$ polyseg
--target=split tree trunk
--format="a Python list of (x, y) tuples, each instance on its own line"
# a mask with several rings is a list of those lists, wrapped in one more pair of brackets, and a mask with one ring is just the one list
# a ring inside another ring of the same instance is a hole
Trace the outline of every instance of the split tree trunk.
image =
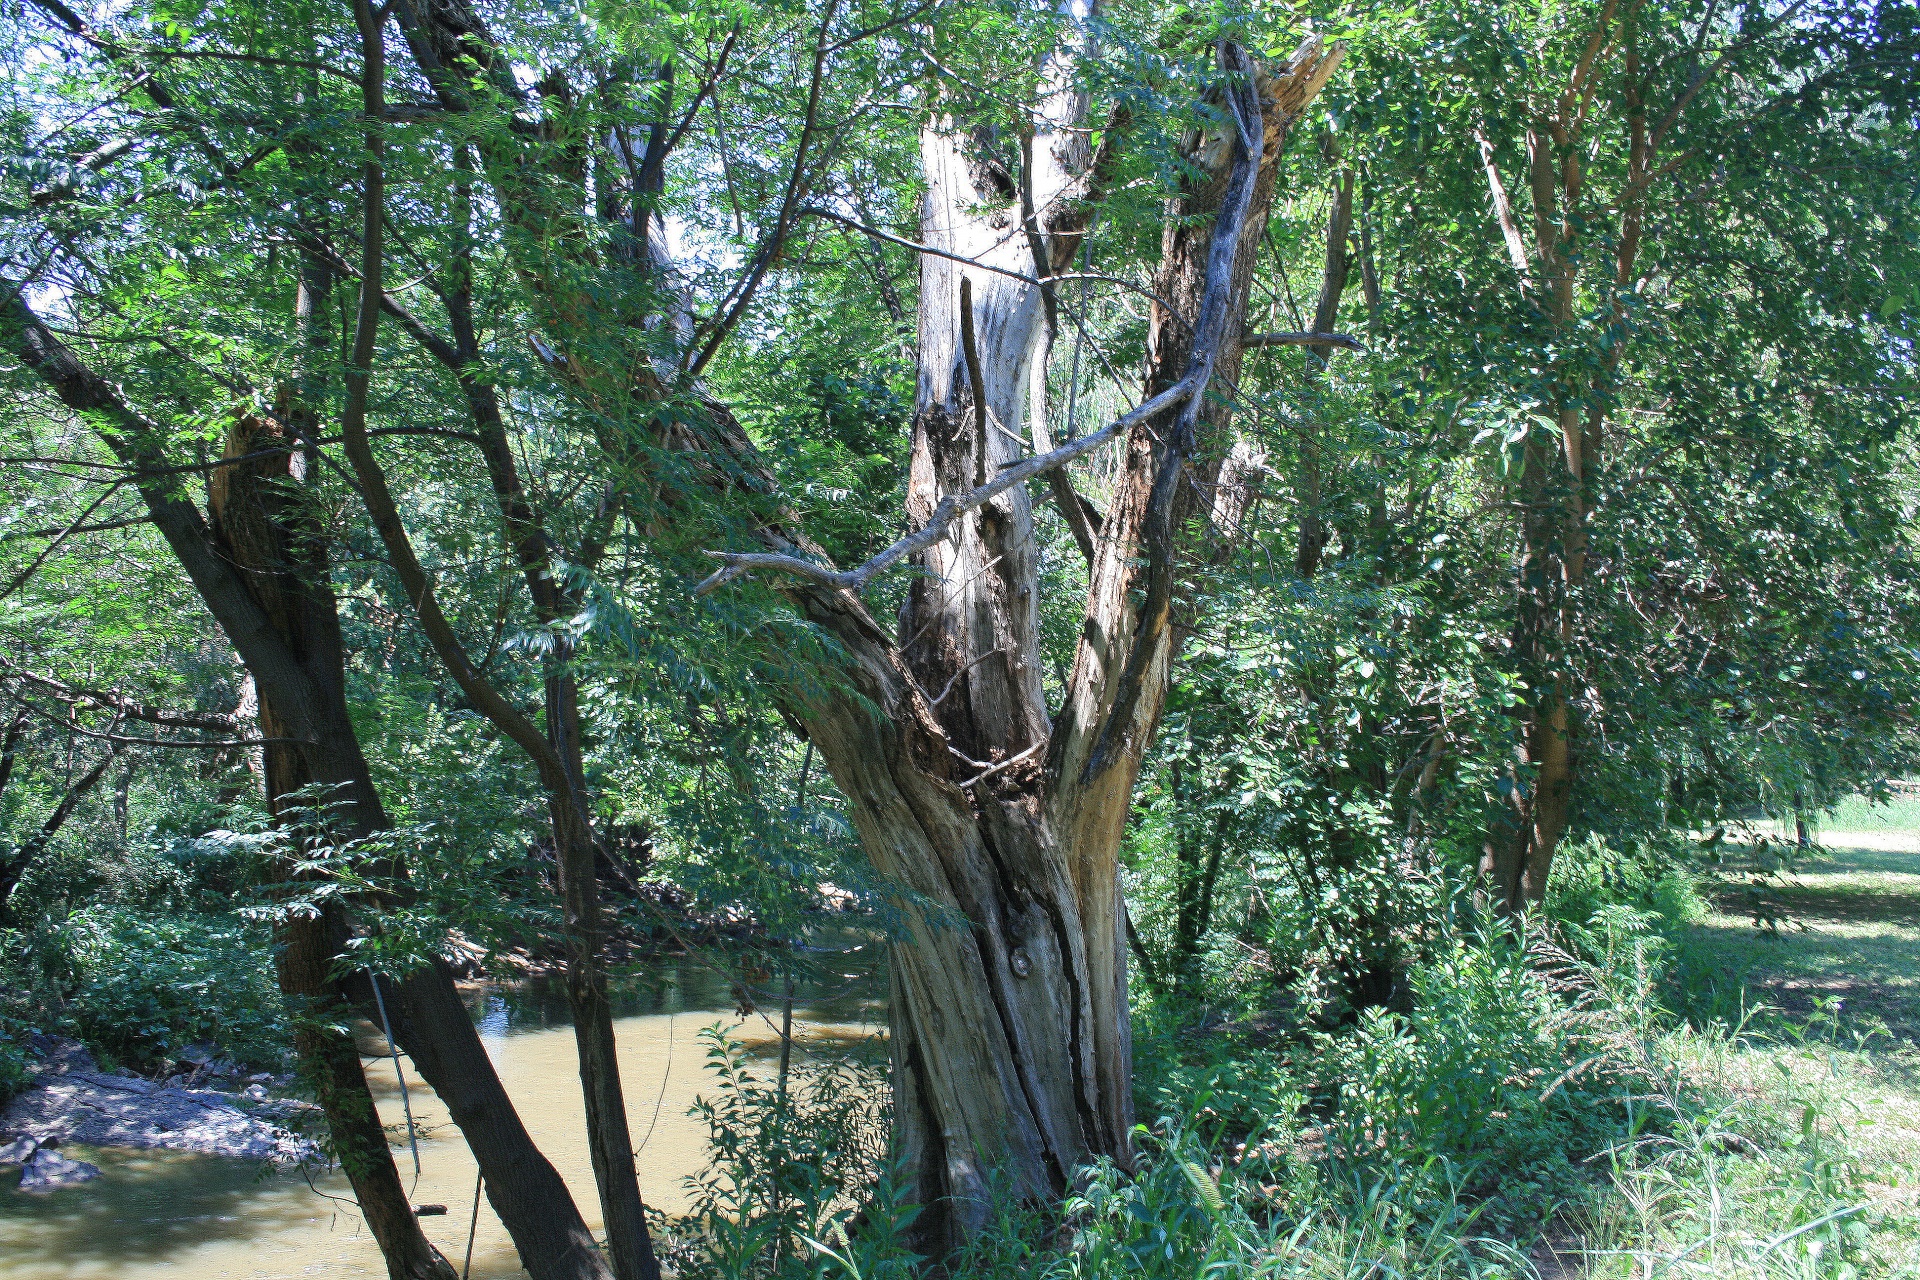
[[(1193, 378), (1209, 392), (1199, 404), (1183, 399), (1128, 438), (1126, 469), (1096, 545), (1085, 629), (1061, 716), (1050, 717), (1040, 682), (1032, 506), (1018, 486), (959, 519), (923, 558), (893, 645), (849, 595), (801, 586), (789, 594), (851, 654), (855, 698), (822, 695), (790, 704), (851, 804), (853, 820), (878, 871), (932, 906), (908, 912), (907, 936), (894, 947), (892, 1020), (898, 1148), (914, 1178), (928, 1248), (957, 1244), (985, 1221), (994, 1171), (1021, 1200), (1056, 1202), (1080, 1166), (1099, 1156), (1130, 1162), (1131, 1046), (1118, 853), (1142, 756), (1158, 720), (1179, 635), (1173, 616), (1179, 561), (1237, 522), (1248, 494), (1226, 430), (1248, 288), (1286, 132), (1338, 64), (1315, 40), (1269, 80), (1237, 48), (1226, 46), (1222, 105), (1250, 123), (1250, 146), (1230, 123), (1192, 146), (1210, 176), (1175, 202), (1155, 291), (1176, 309), (1154, 313), (1149, 394)], [(1014, 432), (1046, 313), (1038, 287), (930, 255), (922, 257), (920, 360), (908, 514), (917, 522), (1024, 452)], [(932, 246), (1044, 277), (1070, 261), (1076, 228), (1037, 180), (1032, 198), (1042, 251), (1018, 238), (1018, 188), (993, 161), (992, 140), (936, 120), (922, 137), (929, 189), (922, 235)]]
[[(926, 1211), (918, 1225), (929, 1250), (956, 1244), (984, 1222), (994, 1169), (1018, 1198), (1051, 1203), (1065, 1191), (1076, 1167), (1102, 1154), (1127, 1162), (1132, 1067), (1117, 856), (1142, 755), (1157, 723), (1177, 639), (1172, 612), (1180, 557), (1240, 520), (1252, 470), (1226, 433), (1245, 302), (1285, 134), (1338, 64), (1316, 39), (1270, 80), (1237, 47), (1223, 46), (1222, 124), (1191, 142), (1206, 179), (1176, 200), (1156, 291), (1174, 310), (1156, 309), (1149, 392), (1190, 389), (1128, 439), (1126, 472), (1094, 553), (1086, 629), (1059, 722), (1046, 706), (1039, 670), (1038, 559), (1029, 494), (1017, 486), (957, 519), (923, 555), (895, 640), (850, 592), (810, 581), (782, 584), (794, 607), (837, 639), (846, 664), (838, 676), (772, 691), (828, 762), (878, 872), (910, 893), (907, 936), (894, 950), (892, 1015), (899, 1147)], [(919, 368), (907, 515), (918, 524), (1025, 452), (1019, 433), (1033, 362), (1044, 348), (1053, 304), (1044, 287), (987, 268), (1044, 279), (1065, 269), (1083, 232), (1099, 170), (1084, 151), (1085, 98), (1073, 90), (1075, 47), (1045, 68), (1042, 121), (1032, 139), (1000, 137), (936, 117), (921, 135), (928, 192), (922, 239), (973, 264), (922, 256)], [(459, 0), (400, 6), (414, 58), (449, 112), (475, 107), (463, 59), (482, 69), (509, 99), (519, 92), (483, 22)], [(646, 405), (674, 393), (642, 372), (623, 385), (572, 352), (574, 331), (594, 321), (594, 304), (539, 261), (515, 258), (553, 340), (569, 351), (566, 376)], [(506, 221), (542, 225), (541, 192), (525, 175), (552, 170), (555, 189), (570, 189), (569, 152), (536, 138), (497, 135), (480, 152)], [(773, 485), (725, 407), (711, 402), (699, 429), (655, 422), (663, 445), (713, 457), (715, 477), (768, 494)], [(774, 513), (755, 530), (762, 547), (819, 564), (818, 550)]]

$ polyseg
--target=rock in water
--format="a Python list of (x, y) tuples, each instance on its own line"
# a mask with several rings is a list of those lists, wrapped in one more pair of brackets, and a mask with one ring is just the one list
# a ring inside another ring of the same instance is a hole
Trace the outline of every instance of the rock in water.
[[(254, 1101), (215, 1091), (162, 1086), (136, 1077), (101, 1074), (85, 1056), (56, 1045), (33, 1074), (33, 1085), (15, 1097), (0, 1116), (0, 1128), (29, 1135), (43, 1145), (66, 1141), (98, 1146), (170, 1149), (285, 1163), (298, 1163), (316, 1155), (314, 1143), (289, 1131), (283, 1123), (308, 1118), (316, 1109), (293, 1100)], [(263, 1115), (242, 1108), (240, 1102), (248, 1102)]]
[(0, 1166), (23, 1165), (30, 1160), (39, 1147), (38, 1141), (30, 1135), (21, 1135), (0, 1148)]
[(298, 1162), (315, 1154), (314, 1144), (265, 1119), (242, 1110), (231, 1096), (211, 1091), (159, 1087), (147, 1081), (88, 1072), (70, 1072), (41, 1078), (38, 1087), (25, 1090), (8, 1105), (3, 1117), (7, 1128), (27, 1131), (44, 1143), (50, 1139), (96, 1146), (163, 1148), (243, 1158)]
[(39, 1149), (25, 1163), (18, 1189), (22, 1191), (46, 1191), (79, 1184), (100, 1176), (100, 1169), (91, 1163), (68, 1159), (51, 1150)]

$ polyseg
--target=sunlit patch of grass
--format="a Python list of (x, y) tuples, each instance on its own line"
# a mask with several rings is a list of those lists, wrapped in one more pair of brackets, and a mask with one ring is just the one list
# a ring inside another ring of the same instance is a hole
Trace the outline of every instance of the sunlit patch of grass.
[(1920, 796), (1895, 794), (1884, 803), (1875, 803), (1864, 797), (1856, 796), (1845, 799), (1829, 813), (1818, 815), (1816, 820), (1817, 828), (1838, 833), (1861, 831), (1865, 832), (1900, 831), (1920, 834)]
[(1696, 993), (1710, 991), (1716, 1016), (1728, 1017), (1727, 1004), (1742, 990), (1747, 1006), (1763, 1002), (1774, 1006), (1795, 1024), (1826, 1026), (1829, 1039), (1873, 1031), (1877, 1019), (1888, 1035), (1881, 1051), (1910, 1056), (1920, 1038), (1920, 837), (1829, 831), (1820, 844), (1762, 879), (1773, 927), (1757, 928), (1752, 916), (1753, 870), (1731, 868), (1711, 893), (1716, 907), (1685, 939), (1681, 976)]

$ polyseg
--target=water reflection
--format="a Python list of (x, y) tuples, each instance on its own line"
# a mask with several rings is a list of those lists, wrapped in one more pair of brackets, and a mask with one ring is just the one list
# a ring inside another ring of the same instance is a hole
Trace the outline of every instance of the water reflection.
[[(16, 1191), (17, 1171), (0, 1179), (0, 1280), (154, 1280), (162, 1276), (258, 1278), (381, 1276), (385, 1269), (340, 1176), (272, 1172), (254, 1163), (180, 1153), (75, 1148), (73, 1154), (99, 1164), (105, 1176), (84, 1186), (38, 1195)], [(681, 1179), (705, 1161), (705, 1131), (685, 1113), (706, 1083), (700, 1029), (719, 1022), (762, 1052), (777, 1049), (778, 993), (770, 984), (747, 989), (763, 1008), (742, 1020), (730, 976), (689, 960), (658, 965), (618, 989), (615, 1008), (622, 1074), (645, 1198), (670, 1213), (685, 1207)], [(600, 1226), (582, 1125), (576, 1061), (563, 990), (555, 981), (472, 989), (468, 1005), (505, 1085), (537, 1143), (561, 1172), (592, 1226)], [(415, 1203), (447, 1204), (448, 1215), (422, 1220), (429, 1237), (458, 1265), (464, 1253), (476, 1170), (438, 1098), (408, 1069), (409, 1092), (419, 1137), (419, 1176), (404, 1143), (394, 1154)], [(824, 971), (796, 985), (796, 1028), (802, 1052), (877, 1034), (885, 1021), (877, 956), (871, 951), (824, 956)], [(483, 1201), (478, 1214), (472, 1273), (479, 1280), (505, 1280), (523, 1275), (504, 1229)], [(367, 1064), (383, 1119), (399, 1131), (403, 1116), (391, 1061)], [(368, 1026), (369, 1050), (381, 1045)]]

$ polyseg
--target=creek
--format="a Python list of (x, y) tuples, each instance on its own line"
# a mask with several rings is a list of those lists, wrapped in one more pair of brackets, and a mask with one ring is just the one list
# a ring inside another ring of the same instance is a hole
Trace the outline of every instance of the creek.
[[(254, 1162), (165, 1151), (74, 1147), (65, 1153), (97, 1163), (105, 1176), (84, 1185), (46, 1194), (19, 1193), (12, 1172), (0, 1184), (0, 1280), (278, 1280), (283, 1277), (382, 1277), (386, 1270), (338, 1171), (274, 1171)], [(699, 1094), (712, 1091), (701, 1030), (717, 1024), (769, 1062), (779, 1049), (778, 991), (756, 987), (759, 1011), (742, 1018), (728, 977), (688, 959), (652, 964), (616, 994), (617, 1040), (643, 1198), (671, 1215), (687, 1207), (683, 1179), (707, 1163), (706, 1128), (688, 1112)], [(489, 1054), (534, 1139), (564, 1177), (580, 1209), (597, 1233), (601, 1225), (586, 1145), (573, 1036), (561, 987), (550, 980), (511, 985), (478, 985), (468, 992), (469, 1005)], [(448, 1213), (421, 1219), (428, 1236), (458, 1268), (465, 1257), (477, 1168), (438, 1098), (407, 1065), (405, 1077), (418, 1137), (419, 1175), (404, 1141), (393, 1152), (414, 1204), (445, 1204)], [(870, 948), (829, 960), (828, 972), (796, 989), (795, 1053), (832, 1052), (884, 1032), (884, 978)], [(478, 1280), (506, 1280), (524, 1275), (506, 1232), (483, 1198), (478, 1211), (471, 1274)], [(405, 1133), (393, 1060), (369, 1058), (366, 1067), (384, 1122)], [(381, 1053), (385, 1043), (369, 1026), (364, 1049)]]

